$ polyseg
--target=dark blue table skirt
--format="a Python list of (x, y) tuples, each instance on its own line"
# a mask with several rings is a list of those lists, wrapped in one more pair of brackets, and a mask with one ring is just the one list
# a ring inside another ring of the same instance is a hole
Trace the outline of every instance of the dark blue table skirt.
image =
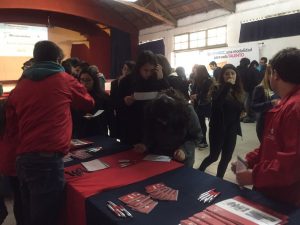
[(105, 156), (124, 151), (131, 149), (133, 147), (130, 145), (124, 144), (119, 142), (115, 139), (109, 137), (101, 136), (93, 136), (95, 137), (86, 138), (86, 140), (94, 142), (94, 144), (88, 147), (95, 147), (100, 146), (104, 149), (95, 153), (88, 153), (92, 155), (92, 157), (84, 160), (74, 159), (71, 161), (64, 163), (65, 167), (71, 166), (77, 164), (79, 164), (81, 162), (90, 161), (90, 160)]
[[(245, 188), (241, 190), (237, 185), (218, 178), (190, 168), (181, 168), (148, 179), (144, 181), (140, 182), (120, 188), (94, 195), (86, 200), (87, 225), (175, 225), (179, 224), (180, 220), (185, 219), (206, 208), (210, 204), (203, 204), (196, 199), (200, 194), (212, 188), (215, 188), (222, 193), (211, 204), (239, 195), (270, 208), (290, 216), (290, 220), (289, 224), (300, 225), (300, 209), (298, 209), (272, 201), (261, 194)], [(129, 218), (123, 219), (118, 218), (110, 211), (106, 208), (106, 202), (110, 200), (120, 205), (119, 197), (135, 191), (145, 194), (145, 186), (159, 182), (162, 182), (172, 188), (179, 190), (178, 202), (166, 201), (160, 201), (150, 214), (144, 214), (130, 210), (134, 217), (133, 219)]]

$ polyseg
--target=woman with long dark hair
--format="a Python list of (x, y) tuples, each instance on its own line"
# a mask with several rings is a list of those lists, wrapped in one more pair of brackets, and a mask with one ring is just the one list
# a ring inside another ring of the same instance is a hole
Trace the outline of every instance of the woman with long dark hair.
[(205, 121), (205, 119), (210, 117), (211, 107), (211, 100), (209, 96), (208, 95), (210, 89), (213, 84), (213, 80), (211, 79), (207, 70), (205, 66), (204, 65), (200, 65), (195, 69), (194, 84), (192, 87), (191, 94), (190, 98), (194, 104), (194, 106), (195, 110), (199, 119), (199, 120), (203, 134), (203, 136), (201, 140), (199, 140), (198, 147), (203, 148), (209, 147), (208, 146), (206, 138), (207, 127)]
[(158, 92), (169, 87), (167, 80), (163, 76), (162, 66), (158, 64), (156, 55), (149, 51), (143, 51), (139, 56), (136, 62), (136, 66), (134, 72), (128, 75), (121, 80), (119, 86), (119, 97), (120, 101), (118, 106), (120, 110), (120, 123), (121, 132), (120, 139), (124, 142), (130, 144), (135, 144), (140, 142), (142, 138), (143, 128), (142, 124), (144, 115), (144, 106), (150, 99), (144, 100), (138, 99), (133, 95), (136, 93), (141, 93), (146, 94)]
[(221, 159), (218, 166), (217, 172), (217, 176), (223, 178), (233, 153), (236, 143), (237, 134), (242, 136), (240, 122), (240, 115), (243, 109), (244, 93), (240, 80), (240, 78), (235, 67), (231, 64), (227, 64), (222, 68), (218, 83), (211, 89), (212, 103), (212, 108), (209, 126), (210, 153), (204, 160), (198, 169), (203, 171), (214, 162), (218, 160), (219, 155), (221, 154)]
[[(109, 96), (101, 88), (99, 79), (97, 73), (92, 70), (88, 67), (80, 72), (78, 79), (86, 88), (89, 94), (94, 98), (95, 102), (95, 106), (93, 110), (88, 114), (81, 111), (73, 110), (72, 109), (73, 129), (73, 138), (83, 138), (98, 135), (103, 135), (108, 136), (108, 130), (110, 126), (113, 119), (113, 114), (112, 105), (110, 101)], [(101, 114), (95, 117), (89, 117), (93, 114), (99, 110), (105, 110)]]

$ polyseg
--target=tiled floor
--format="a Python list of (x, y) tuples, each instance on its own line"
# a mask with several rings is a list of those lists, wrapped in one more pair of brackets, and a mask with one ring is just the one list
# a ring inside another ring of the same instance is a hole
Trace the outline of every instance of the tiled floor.
[[(236, 155), (244, 156), (247, 152), (253, 149), (259, 145), (258, 138), (257, 140), (255, 129), (255, 125), (254, 123), (246, 124), (242, 123), (241, 126), (242, 124), (243, 137), (238, 137), (237, 143), (232, 161), (235, 161), (236, 157)], [(196, 149), (196, 154), (194, 168), (198, 168), (203, 159), (207, 156), (209, 152), (209, 148), (205, 148), (207, 149)], [(7, 199), (7, 203), (9, 211), (9, 215), (5, 221), (3, 225), (15, 225), (15, 222), (12, 211), (12, 201)], [(235, 177), (233, 173), (231, 171), (229, 166), (225, 175), (224, 179), (228, 180), (232, 182), (235, 182)], [(206, 171), (206, 172), (210, 174), (215, 175), (218, 162), (217, 162), (208, 167)]]

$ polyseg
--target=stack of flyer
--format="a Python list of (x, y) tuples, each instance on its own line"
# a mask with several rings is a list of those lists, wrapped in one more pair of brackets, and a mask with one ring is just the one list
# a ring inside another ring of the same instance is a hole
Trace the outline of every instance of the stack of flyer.
[(267, 225), (288, 224), (288, 216), (282, 214), (274, 211), (270, 209), (239, 196), (233, 198), (222, 201), (208, 207), (203, 211), (195, 214), (187, 219), (180, 221), (180, 225), (200, 225), (204, 224), (223, 225)]
[(93, 144), (93, 142), (81, 139), (72, 139), (70, 145), (71, 150), (74, 149), (76, 149), (88, 146)]

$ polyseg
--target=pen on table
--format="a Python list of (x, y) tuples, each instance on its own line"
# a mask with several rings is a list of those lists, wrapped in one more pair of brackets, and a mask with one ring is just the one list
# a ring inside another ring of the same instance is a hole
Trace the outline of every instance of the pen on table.
[(120, 205), (118, 206), (120, 207), (122, 212), (123, 212), (128, 216), (133, 218), (133, 216), (124, 206)]
[(109, 209), (116, 215), (119, 217), (121, 217), (121, 216), (111, 205), (107, 203), (108, 204), (106, 204)]
[(115, 211), (119, 213), (121, 217), (126, 217), (126, 216), (116, 204), (111, 201), (107, 201), (107, 202)]

